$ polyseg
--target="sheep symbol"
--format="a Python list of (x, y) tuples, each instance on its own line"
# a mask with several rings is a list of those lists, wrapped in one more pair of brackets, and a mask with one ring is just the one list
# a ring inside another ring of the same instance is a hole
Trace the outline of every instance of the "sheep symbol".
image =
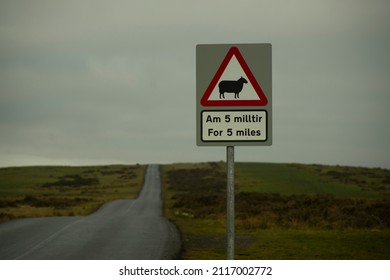
[(235, 99), (239, 98), (239, 94), (242, 90), (243, 88), (243, 84), (245, 84), (249, 82), (244, 78), (242, 77), (237, 80), (238, 81), (230, 80), (224, 80), (222, 81), (218, 84), (220, 96), (218, 97), (221, 99), (225, 99), (224, 93), (226, 92), (233, 93), (233, 91), (235, 95), (234, 96)]

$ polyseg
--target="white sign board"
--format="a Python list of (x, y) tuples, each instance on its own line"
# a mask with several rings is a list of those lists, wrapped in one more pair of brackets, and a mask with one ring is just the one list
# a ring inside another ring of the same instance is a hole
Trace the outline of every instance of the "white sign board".
[(256, 111), (248, 110), (246, 111), (202, 111), (201, 119), (201, 137), (203, 142), (211, 142), (216, 141), (218, 142), (225, 141), (223, 142), (238, 141), (250, 142), (267, 141), (267, 111)]

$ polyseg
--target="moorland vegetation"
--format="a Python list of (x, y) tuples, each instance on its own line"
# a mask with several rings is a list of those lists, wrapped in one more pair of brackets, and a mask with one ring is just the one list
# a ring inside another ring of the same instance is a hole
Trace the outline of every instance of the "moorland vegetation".
[[(237, 233), (236, 239), (239, 257), (244, 258), (369, 258), (386, 258), (390, 257), (390, 237), (390, 171), (385, 169), (317, 165), (250, 163), (236, 163), (235, 198), (235, 222)], [(226, 243), (224, 229), (226, 222), (226, 182), (225, 163), (213, 163), (168, 165), (162, 167), (164, 176), (165, 214), (176, 223), (182, 231), (184, 246), (183, 258), (223, 258)], [(287, 249), (278, 251), (277, 236), (285, 240), (279, 240)], [(276, 244), (273, 252), (264, 249), (267, 244)], [(301, 255), (302, 247), (296, 244), (300, 244), (305, 248), (314, 247)], [(288, 253), (293, 246), (301, 247), (292, 254)], [(344, 248), (345, 253), (340, 255), (340, 248)], [(320, 247), (326, 248), (318, 253)]]

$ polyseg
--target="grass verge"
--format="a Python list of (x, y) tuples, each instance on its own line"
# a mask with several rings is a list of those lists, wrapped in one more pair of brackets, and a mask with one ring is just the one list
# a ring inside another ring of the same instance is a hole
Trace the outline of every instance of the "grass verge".
[(93, 166), (77, 167), (53, 166), (0, 168), (0, 222), (20, 218), (50, 216), (63, 216), (86, 215), (92, 213), (105, 202), (118, 199), (132, 199), (136, 197), (142, 185), (145, 171), (145, 166), (141, 165), (111, 165), (107, 166)]
[[(333, 166), (286, 164), (236, 163), (236, 259), (390, 259), (390, 220), (388, 216), (389, 204), (390, 170)], [(225, 165), (221, 163), (202, 163), (200, 164), (179, 164), (162, 166), (163, 192), (165, 215), (175, 222), (182, 232), (183, 246), (183, 259), (226, 259), (225, 211), (226, 195)]]

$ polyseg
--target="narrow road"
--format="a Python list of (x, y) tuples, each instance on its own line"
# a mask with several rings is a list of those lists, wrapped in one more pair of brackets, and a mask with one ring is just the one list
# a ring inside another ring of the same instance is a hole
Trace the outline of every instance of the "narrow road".
[(57, 259), (65, 260), (76, 259), (133, 259), (137, 260), (150, 259), (174, 259), (178, 255), (180, 248), (180, 238), (176, 227), (162, 216), (161, 185), (158, 165), (149, 165), (146, 173), (144, 185), (140, 194), (136, 200), (121, 200), (110, 202), (104, 205), (96, 212), (88, 216), (80, 217), (55, 217), (22, 219), (0, 224), (0, 259), (42, 259), (46, 260)]

